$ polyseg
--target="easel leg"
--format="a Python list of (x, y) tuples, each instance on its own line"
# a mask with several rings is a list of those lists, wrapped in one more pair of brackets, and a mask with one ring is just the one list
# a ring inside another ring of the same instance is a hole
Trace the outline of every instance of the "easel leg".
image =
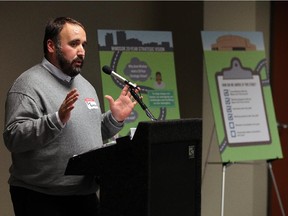
[(208, 161), (208, 159), (210, 155), (211, 148), (212, 144), (211, 146), (212, 141), (215, 131), (215, 122), (213, 125), (212, 135), (211, 133), (208, 149), (207, 152), (206, 160), (205, 158), (205, 163), (203, 169), (201, 182), (201, 186), (203, 185), (203, 181), (206, 173)]
[(282, 216), (286, 216), (283, 206), (280, 195), (276, 181), (274, 175), (271, 162), (269, 160), (268, 165), (268, 166), (270, 173), (273, 183), (276, 193), (280, 207), (282, 214)]
[(221, 216), (224, 216), (224, 210), (225, 194), (225, 182), (226, 172), (226, 168), (227, 164), (224, 163), (222, 167), (222, 187), (221, 202)]

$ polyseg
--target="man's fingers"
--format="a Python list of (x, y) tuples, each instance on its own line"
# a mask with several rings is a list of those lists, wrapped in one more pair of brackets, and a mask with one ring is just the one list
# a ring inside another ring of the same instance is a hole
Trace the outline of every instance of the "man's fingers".
[(79, 97), (79, 93), (78, 93), (77, 89), (72, 89), (66, 96), (66, 97), (60, 107), (58, 113), (59, 113), (59, 117), (62, 122), (62, 123), (66, 123), (69, 120), (71, 112), (74, 109), (74, 105), (76, 101), (77, 101)]
[(64, 103), (67, 103), (65, 104), (70, 105), (74, 103), (78, 100), (79, 94), (77, 90), (78, 89), (74, 89), (70, 91), (67, 95), (64, 101)]
[(65, 98), (65, 100), (68, 100), (70, 98), (78, 97), (79, 95), (78, 91), (76, 90), (78, 89), (73, 89), (69, 92), (68, 93)]

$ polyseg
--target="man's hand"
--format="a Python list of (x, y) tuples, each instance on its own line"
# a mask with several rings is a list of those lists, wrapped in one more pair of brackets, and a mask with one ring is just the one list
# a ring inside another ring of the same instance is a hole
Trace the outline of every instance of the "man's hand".
[[(114, 100), (111, 96), (107, 95), (106, 94), (105, 98), (108, 99), (110, 105), (110, 109), (114, 118), (118, 121), (121, 122), (125, 120), (131, 113), (137, 103), (137, 101), (133, 100), (129, 91), (129, 86), (127, 85), (125, 85), (121, 92), (120, 96), (114, 102)], [(139, 90), (135, 91), (138, 92)]]
[(69, 120), (71, 115), (71, 111), (74, 109), (74, 105), (76, 101), (77, 101), (79, 97), (79, 93), (78, 93), (77, 89), (72, 89), (67, 95), (65, 99), (61, 105), (58, 111), (59, 117), (62, 123), (65, 124), (66, 124), (68, 120)]

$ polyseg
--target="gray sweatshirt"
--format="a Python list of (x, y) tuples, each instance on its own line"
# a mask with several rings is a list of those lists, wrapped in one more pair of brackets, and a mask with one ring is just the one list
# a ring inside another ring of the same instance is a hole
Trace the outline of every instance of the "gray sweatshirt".
[[(66, 82), (52, 75), (41, 63), (29, 69), (19, 76), (12, 86), (8, 93), (6, 103), (5, 126), (3, 134), (4, 141), (6, 146), (12, 155), (12, 164), (10, 168), (10, 173), (9, 184), (23, 187), (47, 194), (60, 195), (83, 194), (95, 193), (97, 186), (94, 177), (90, 176), (65, 176), (64, 174), (69, 158), (76, 154), (82, 153), (102, 145), (104, 140), (109, 138), (116, 134), (123, 126), (123, 124), (116, 122), (109, 111), (102, 115), (97, 95), (93, 86), (85, 79), (81, 75), (77, 75), (71, 82)], [(69, 91), (74, 88), (77, 88), (80, 95), (71, 114), (71, 118), (63, 128), (59, 123), (56, 113)]]

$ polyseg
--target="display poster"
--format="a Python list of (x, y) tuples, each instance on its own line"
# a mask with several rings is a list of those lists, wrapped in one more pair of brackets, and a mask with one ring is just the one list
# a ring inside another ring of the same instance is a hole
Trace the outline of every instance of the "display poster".
[[(98, 37), (98, 45), (100, 61), (100, 71), (105, 64), (121, 76), (140, 87), (140, 94), (143, 98), (142, 100), (154, 117), (159, 120), (177, 119), (180, 118), (178, 100), (177, 86), (174, 60), (172, 32), (166, 31), (111, 30), (102, 29), (97, 31)], [(118, 135), (118, 137), (128, 135), (131, 128), (135, 128), (140, 121), (147, 121), (151, 120), (139, 104), (125, 121), (125, 125)], [(104, 73), (101, 73), (102, 84), (103, 88), (103, 95), (111, 95), (115, 100), (118, 96), (125, 85), (115, 78)], [(109, 109), (109, 105), (108, 100), (104, 99), (105, 112)]]
[(224, 32), (202, 31), (202, 38), (206, 71), (216, 130), (222, 162), (234, 162), (248, 160), (267, 160), (271, 159), (282, 158), (282, 153), (278, 131), (269, 79), (269, 72), (267, 62), (265, 55), (263, 36), (262, 32)]

